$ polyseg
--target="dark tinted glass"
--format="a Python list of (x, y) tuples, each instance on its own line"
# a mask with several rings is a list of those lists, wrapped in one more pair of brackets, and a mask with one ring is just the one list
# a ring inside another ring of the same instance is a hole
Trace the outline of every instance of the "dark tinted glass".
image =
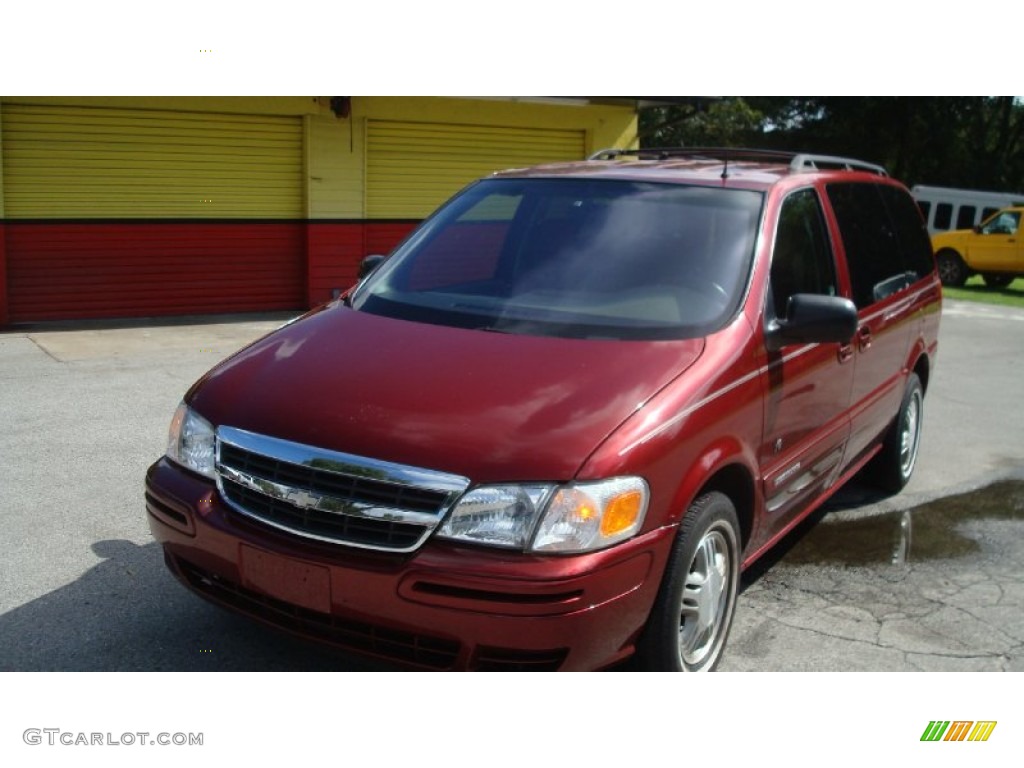
[(921, 279), (933, 271), (934, 263), (931, 242), (925, 223), (909, 195), (898, 188), (886, 185), (878, 185), (878, 189), (882, 196), (896, 232), (904, 262), (904, 267), (907, 273), (913, 273), (913, 280)]
[(836, 285), (833, 258), (817, 194), (813, 189), (799, 191), (787, 197), (781, 210), (772, 257), (771, 272), (772, 293), (776, 315), (786, 317), (789, 298), (798, 293), (836, 295)]
[(976, 213), (976, 209), (974, 206), (964, 205), (958, 209), (957, 216), (957, 220), (956, 229), (969, 229), (973, 227)]
[(952, 205), (947, 203), (941, 203), (936, 206), (936, 210), (933, 225), (934, 228), (940, 230), (949, 230), (952, 218)]
[(932, 259), (930, 242), (918, 209), (908, 195), (898, 188), (886, 185), (851, 183), (827, 185), (828, 196), (836, 216), (844, 246), (853, 289), (853, 298), (858, 307), (866, 307), (904, 288), (932, 270)]

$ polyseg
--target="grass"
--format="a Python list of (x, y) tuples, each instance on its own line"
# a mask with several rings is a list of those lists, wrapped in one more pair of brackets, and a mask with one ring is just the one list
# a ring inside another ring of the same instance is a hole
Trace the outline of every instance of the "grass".
[(986, 287), (981, 276), (975, 276), (968, 279), (965, 285), (959, 288), (943, 287), (943, 297), (953, 299), (1024, 308), (1024, 278), (1018, 278), (1005, 288), (995, 289)]

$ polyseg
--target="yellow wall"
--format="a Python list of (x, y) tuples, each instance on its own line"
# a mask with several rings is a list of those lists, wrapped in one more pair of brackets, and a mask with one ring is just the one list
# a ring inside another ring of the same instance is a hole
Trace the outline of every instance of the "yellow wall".
[(364, 154), (364, 137), (362, 131), (353, 131), (353, 118), (337, 118), (325, 104), (320, 113), (306, 117), (308, 185), (307, 205), (308, 217), (318, 219), (363, 218)]
[(310, 173), (308, 207), (311, 218), (367, 218), (364, 202), (366, 129), (368, 120), (383, 120), (577, 130), (586, 131), (586, 153), (609, 147), (636, 147), (637, 135), (637, 120), (634, 108), (621, 106), (542, 104), (507, 100), (419, 97), (353, 97), (350, 117), (337, 119), (331, 112), (326, 97), (320, 100), (320, 112), (307, 118), (309, 142), (307, 148)]
[[(305, 152), (304, 213), (313, 219), (364, 219), (367, 215), (365, 203), (366, 131), (367, 120), (383, 120), (575, 130), (585, 132), (587, 153), (609, 147), (637, 146), (637, 122), (635, 110), (628, 106), (536, 103), (511, 99), (428, 97), (351, 97), (351, 114), (346, 119), (335, 116), (330, 109), (330, 97), (0, 97), (0, 110), (4, 103), (96, 107), (233, 114), (302, 116), (304, 122)], [(0, 216), (3, 216), (2, 170), (0, 166)]]
[(319, 100), (315, 97), (302, 96), (286, 97), (41, 97), (20, 96), (16, 97), (0, 97), (5, 102), (22, 104), (120, 108), (125, 109), (150, 109), (193, 112), (215, 112), (231, 114), (273, 115), (292, 115), (315, 114), (321, 110)]

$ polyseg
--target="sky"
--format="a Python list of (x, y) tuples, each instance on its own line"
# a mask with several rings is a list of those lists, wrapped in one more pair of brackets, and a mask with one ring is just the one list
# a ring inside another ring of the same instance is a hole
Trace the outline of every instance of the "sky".
[[(168, 5), (114, 0), (39, 0), (5, 9), (5, 37), (0, 52), (0, 93), (7, 95), (273, 95), (344, 93), (354, 95), (923, 95), (1006, 94), (1019, 90), (1014, 48), (966, 31), (974, 28), (960, 15), (906, 2), (873, 0), (841, 5), (782, 0), (766, 4), (735, 0), (730, 5), (655, 1), (633, 6), (525, 0), (510, 4), (433, 0), (429, 3), (386, 0), (359, 5), (291, 0), (287, 3), (183, 0)], [(1017, 8), (1003, 0), (985, 4), (986, 18), (1014, 18)]]

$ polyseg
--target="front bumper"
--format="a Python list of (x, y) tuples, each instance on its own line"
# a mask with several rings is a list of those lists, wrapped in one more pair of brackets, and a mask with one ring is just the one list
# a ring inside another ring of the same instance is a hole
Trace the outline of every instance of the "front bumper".
[(410, 555), (373, 552), (311, 541), (279, 532), (240, 516), (222, 502), (213, 483), (161, 458), (146, 473), (146, 503), (152, 535), (162, 544), (169, 569), (189, 588), (212, 601), (282, 629), (369, 656), (419, 668), (496, 670), (543, 669), (584, 670), (606, 667), (628, 656), (653, 604), (673, 540), (674, 528), (661, 528), (601, 552), (569, 556), (541, 556), (432, 540)]

